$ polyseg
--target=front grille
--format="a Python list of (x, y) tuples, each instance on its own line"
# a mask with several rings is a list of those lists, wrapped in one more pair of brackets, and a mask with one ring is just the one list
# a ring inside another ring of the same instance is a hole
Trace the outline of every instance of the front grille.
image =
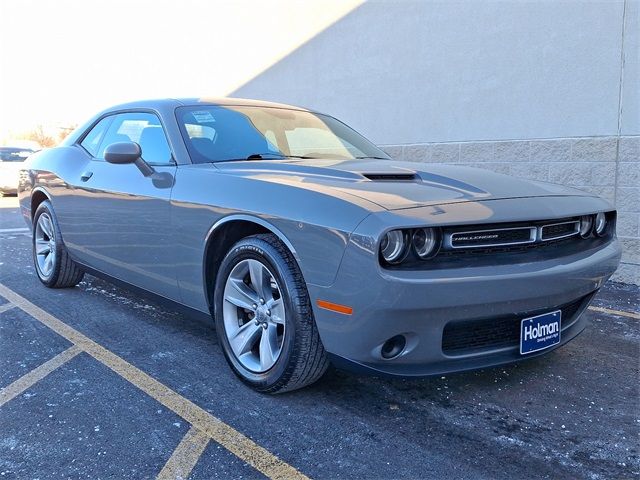
[(475, 249), (503, 249), (507, 247), (515, 250), (531, 245), (540, 246), (551, 241), (558, 241), (578, 234), (580, 222), (576, 217), (553, 221), (536, 221), (525, 224), (486, 225), (483, 229), (468, 227), (444, 228), (444, 236), (443, 251), (452, 250), (463, 251)]
[(563, 329), (573, 321), (576, 314), (584, 303), (591, 298), (593, 293), (576, 301), (562, 306), (519, 315), (511, 315), (494, 318), (475, 320), (456, 321), (448, 323), (444, 328), (442, 342), (443, 353), (453, 356), (492, 350), (503, 348), (518, 347), (520, 339), (520, 327), (522, 319), (559, 309), (562, 311), (561, 320), (561, 329)]
[(558, 223), (550, 225), (546, 225), (541, 228), (541, 240), (545, 241), (559, 239), (568, 237), (574, 235), (578, 234), (580, 229), (580, 223), (577, 221), (572, 221), (570, 222)]
[(451, 234), (450, 241), (452, 248), (480, 248), (484, 247), (523, 244), (535, 242), (535, 227), (517, 227), (519, 228), (501, 229), (497, 229), (457, 232)]

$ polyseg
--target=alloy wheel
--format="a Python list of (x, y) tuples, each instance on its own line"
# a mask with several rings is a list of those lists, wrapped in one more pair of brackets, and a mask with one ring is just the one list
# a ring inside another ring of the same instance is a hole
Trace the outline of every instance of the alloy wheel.
[(42, 213), (38, 218), (35, 230), (35, 245), (34, 245), (38, 269), (44, 277), (48, 277), (52, 274), (55, 263), (56, 249), (55, 233), (52, 220), (48, 213)]
[(264, 264), (254, 259), (245, 259), (237, 263), (231, 271), (226, 281), (223, 297), (223, 317), (226, 337), (236, 358), (246, 368), (257, 373), (263, 373), (272, 368), (282, 353), (286, 324), (284, 301), (279, 285), (274, 276)]

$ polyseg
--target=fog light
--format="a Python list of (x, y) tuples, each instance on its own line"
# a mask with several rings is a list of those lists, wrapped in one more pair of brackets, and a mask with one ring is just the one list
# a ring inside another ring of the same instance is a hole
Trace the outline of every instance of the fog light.
[(387, 340), (382, 346), (381, 351), (381, 356), (385, 359), (392, 359), (400, 355), (405, 348), (406, 344), (406, 338), (402, 335), (397, 335)]
[(595, 222), (595, 231), (598, 236), (603, 236), (606, 230), (607, 223), (605, 213), (601, 212), (596, 215)]

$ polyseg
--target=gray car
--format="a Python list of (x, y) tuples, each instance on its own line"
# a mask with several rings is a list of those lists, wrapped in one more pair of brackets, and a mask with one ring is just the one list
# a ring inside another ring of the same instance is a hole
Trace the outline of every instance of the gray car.
[(71, 134), (62, 145), (30, 156), (20, 173), (19, 196), (22, 214), (33, 232), (33, 257), (38, 278), (48, 287), (71, 287), (80, 282), (85, 271), (115, 281), (196, 314), (213, 317), (223, 351), (234, 373), (258, 391), (274, 393), (300, 388), (319, 379), (330, 364), (369, 373), (416, 377), (493, 366), (542, 355), (573, 339), (586, 327), (582, 313), (594, 295), (617, 268), (621, 252), (615, 232), (616, 211), (602, 198), (563, 186), (524, 180), (469, 167), (397, 162), (346, 125), (332, 117), (293, 106), (246, 100), (169, 99), (131, 103), (108, 109)]

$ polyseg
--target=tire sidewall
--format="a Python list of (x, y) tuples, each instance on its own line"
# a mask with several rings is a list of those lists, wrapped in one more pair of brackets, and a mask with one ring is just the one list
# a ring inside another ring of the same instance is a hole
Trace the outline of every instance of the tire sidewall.
[[(292, 273), (278, 251), (263, 240), (253, 237), (239, 241), (228, 253), (221, 264), (214, 287), (214, 316), (217, 334), (226, 358), (234, 371), (243, 381), (259, 391), (268, 390), (279, 384), (285, 383), (290, 375), (290, 367), (293, 357), (297, 354), (296, 347), (296, 335), (300, 319), (300, 314), (293, 304), (291, 296), (295, 291), (296, 287)], [(223, 305), (224, 291), (227, 279), (233, 268), (241, 261), (247, 259), (258, 260), (266, 266), (276, 279), (285, 305), (286, 324), (282, 350), (280, 356), (273, 367), (262, 373), (256, 373), (243, 366), (233, 353), (226, 334), (223, 315)]]
[[(36, 273), (41, 282), (47, 286), (51, 286), (55, 284), (60, 273), (61, 260), (62, 254), (62, 239), (59, 230), (58, 224), (51, 203), (47, 200), (41, 203), (36, 210), (33, 218), (32, 231), (32, 256)], [(47, 213), (50, 219), (54, 230), (55, 242), (55, 262), (51, 274), (48, 276), (44, 276), (40, 270), (38, 265), (35, 245), (36, 241), (36, 227), (39, 218), (43, 213)]]

